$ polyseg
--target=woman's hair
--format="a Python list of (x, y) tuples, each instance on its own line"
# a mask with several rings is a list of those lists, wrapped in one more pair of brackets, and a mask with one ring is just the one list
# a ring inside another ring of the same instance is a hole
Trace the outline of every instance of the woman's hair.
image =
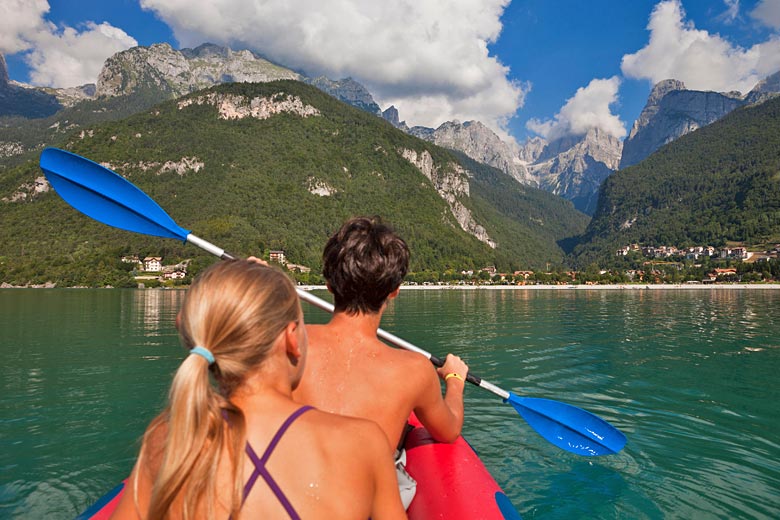
[[(182, 518), (214, 517), (216, 498), (216, 477), (220, 457), (226, 449), (230, 457), (233, 487), (231, 506), (232, 519), (238, 517), (242, 499), (242, 465), (246, 438), (245, 421), (242, 412), (230, 402), (230, 396), (250, 372), (264, 362), (275, 340), (290, 322), (300, 320), (301, 310), (293, 282), (278, 269), (245, 260), (219, 262), (202, 273), (187, 292), (179, 317), (179, 330), (183, 344), (188, 349), (198, 346), (208, 349), (214, 356), (213, 365), (200, 355), (188, 355), (175, 374), (169, 393), (169, 401), (166, 408), (149, 426), (144, 436), (144, 447), (157, 427), (164, 425), (167, 431), (162, 456), (162, 462), (153, 486), (148, 518), (166, 518), (174, 501), (180, 498)], [(209, 373), (213, 376), (218, 388), (211, 384)]]
[(323, 273), (334, 296), (335, 309), (350, 314), (378, 312), (390, 294), (400, 286), (407, 273), (409, 262), (409, 250), (405, 242), (388, 226), (382, 223), (380, 218), (356, 217), (345, 222), (339, 230), (330, 237), (323, 251)]

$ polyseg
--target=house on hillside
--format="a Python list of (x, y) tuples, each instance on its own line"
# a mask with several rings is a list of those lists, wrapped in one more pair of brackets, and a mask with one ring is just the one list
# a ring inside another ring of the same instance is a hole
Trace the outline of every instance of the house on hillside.
[(306, 266), (300, 265), (299, 264), (287, 263), (286, 266), (287, 269), (294, 272), (305, 273), (309, 273), (311, 270), (311, 268)]
[(746, 248), (742, 247), (737, 247), (731, 248), (727, 247), (720, 250), (720, 257), (723, 258), (747, 259), (750, 256)]
[(162, 257), (145, 257), (143, 261), (144, 270), (148, 272), (158, 272), (162, 271)]
[(186, 263), (175, 264), (177, 265), (163, 266), (161, 270), (162, 272), (162, 278), (165, 280), (171, 280), (182, 279), (186, 277), (187, 273), (187, 267)]
[(270, 262), (275, 262), (283, 265), (287, 263), (284, 251), (278, 250), (274, 251), (270, 251), (269, 258)]

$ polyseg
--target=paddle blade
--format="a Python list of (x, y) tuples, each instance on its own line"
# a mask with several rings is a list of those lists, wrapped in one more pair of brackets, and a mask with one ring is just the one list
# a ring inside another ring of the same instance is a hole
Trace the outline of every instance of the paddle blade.
[(67, 151), (54, 148), (47, 148), (41, 153), (40, 166), (52, 186), (63, 199), (73, 207), (91, 218), (108, 225), (133, 232), (185, 241), (190, 232), (178, 226), (164, 210), (140, 189), (116, 173), (92, 161)]
[(548, 441), (565, 450), (579, 455), (588, 456), (615, 454), (623, 448), (626, 442), (625, 435), (607, 422), (597, 416), (579, 408), (563, 403), (546, 399), (520, 397), (510, 392), (510, 397), (506, 399), (528, 423), (532, 427)]

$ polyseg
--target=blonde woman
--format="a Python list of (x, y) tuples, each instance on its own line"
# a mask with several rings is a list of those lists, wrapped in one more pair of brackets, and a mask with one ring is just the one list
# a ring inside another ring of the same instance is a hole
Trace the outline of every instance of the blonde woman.
[(281, 271), (247, 260), (217, 263), (202, 274), (189, 289), (179, 316), (178, 325), (183, 344), (190, 352), (174, 376), (166, 409), (147, 427), (138, 459), (114, 518), (228, 519), (254, 518), (393, 519), (406, 517), (399, 496), (388, 439), (374, 422), (328, 414), (292, 401), (291, 394), (303, 375), (308, 344), (302, 311), (292, 282)]

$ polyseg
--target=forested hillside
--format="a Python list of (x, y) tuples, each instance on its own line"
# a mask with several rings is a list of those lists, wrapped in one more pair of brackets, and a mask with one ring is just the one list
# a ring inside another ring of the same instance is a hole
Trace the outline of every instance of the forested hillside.
[[(489, 264), (507, 270), (562, 263), (564, 254), (556, 242), (582, 232), (588, 219), (559, 198), (520, 185), (498, 172), (398, 131), (383, 120), (335, 100), (315, 88), (298, 82), (285, 81), (259, 84), (226, 84), (158, 105), (126, 119), (70, 132), (62, 147), (98, 162), (105, 163), (149, 194), (182, 226), (238, 255), (262, 253), (270, 249), (284, 249), (289, 261), (319, 269), (321, 249), (328, 235), (347, 217), (360, 214), (380, 215), (396, 227), (412, 246), (412, 270), (480, 268)], [(36, 188), (36, 178), (42, 177), (36, 159), (0, 173), (0, 282), (15, 284), (54, 282), (61, 286), (128, 284), (128, 269), (118, 260), (122, 254), (161, 255), (167, 264), (192, 256), (195, 268), (212, 261), (206, 254), (178, 242), (136, 235), (107, 227), (77, 213), (52, 192)], [(318, 113), (309, 117), (285, 110), (266, 117), (220, 118), (221, 105), (204, 101), (217, 99), (285, 101)], [(496, 245), (495, 249), (462, 228), (452, 208), (464, 209)], [(433, 170), (427, 178), (408, 156), (431, 157)]]
[(684, 246), (703, 245), (721, 246), (728, 242), (738, 242), (748, 246), (780, 242), (780, 98), (757, 105), (738, 109), (719, 121), (685, 136), (665, 146), (639, 164), (620, 171), (609, 177), (602, 186), (597, 210), (573, 255), (575, 264), (581, 266), (596, 262), (606, 266), (611, 263), (618, 248), (627, 244)]
[(69, 136), (82, 130), (103, 122), (122, 119), (147, 109), (156, 104), (170, 98), (170, 93), (147, 89), (139, 89), (138, 91), (128, 95), (82, 101), (71, 107), (63, 108), (51, 116), (40, 118), (30, 118), (15, 116), (0, 117), (0, 144), (10, 144), (20, 149), (23, 153), (0, 153), (0, 176), (4, 170), (30, 160), (36, 159), (43, 146), (58, 146), (67, 140)]

